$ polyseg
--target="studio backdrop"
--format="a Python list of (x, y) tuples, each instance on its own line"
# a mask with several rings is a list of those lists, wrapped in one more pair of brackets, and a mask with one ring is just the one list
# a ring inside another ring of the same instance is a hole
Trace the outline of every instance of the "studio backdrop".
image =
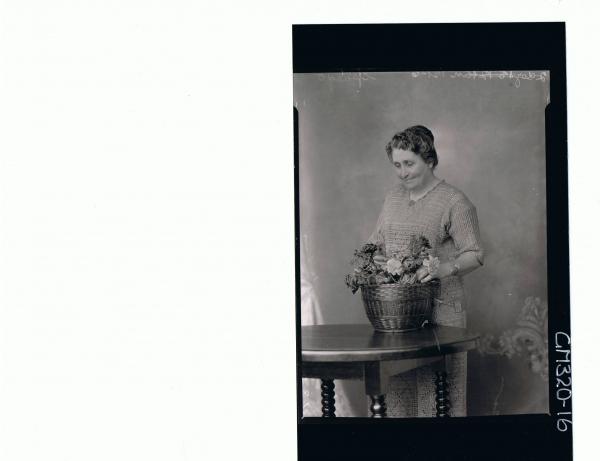
[[(468, 328), (481, 334), (480, 347), (468, 353), (468, 381), (467, 408), (469, 416), (507, 414), (548, 413), (546, 209), (545, 130), (545, 108), (549, 102), (549, 72), (542, 70), (512, 72), (508, 70), (489, 72), (395, 72), (308, 74), (294, 74), (294, 105), (298, 112), (302, 305), (301, 324), (368, 323), (359, 293), (353, 295), (344, 282), (354, 250), (362, 246), (373, 231), (386, 194), (398, 180), (384, 148), (395, 133), (414, 125), (424, 125), (433, 131), (439, 162), (435, 175), (464, 192), (476, 207), (485, 255), (484, 267), (464, 277)], [(339, 416), (367, 416), (366, 398), (360, 382), (339, 382), (336, 399)], [(312, 380), (303, 380), (303, 416), (320, 415), (320, 389)]]

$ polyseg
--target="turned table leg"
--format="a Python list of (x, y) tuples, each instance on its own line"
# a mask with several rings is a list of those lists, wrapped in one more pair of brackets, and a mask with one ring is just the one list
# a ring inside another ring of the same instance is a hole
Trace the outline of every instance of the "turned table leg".
[(449, 413), (450, 405), (448, 388), (447, 377), (447, 371), (436, 371), (436, 377), (435, 384), (436, 392), (436, 417), (449, 417)]
[(371, 404), (370, 408), (371, 412), (371, 417), (376, 418), (381, 418), (386, 417), (386, 413), (387, 407), (386, 407), (384, 395), (370, 395), (371, 400)]
[(335, 417), (335, 385), (333, 379), (321, 379), (321, 385), (322, 407), (322, 417)]
[(373, 418), (383, 418), (387, 416), (385, 400), (385, 395), (387, 391), (389, 383), (389, 373), (388, 368), (389, 364), (378, 362), (366, 362), (364, 370), (366, 393), (371, 399), (370, 411)]

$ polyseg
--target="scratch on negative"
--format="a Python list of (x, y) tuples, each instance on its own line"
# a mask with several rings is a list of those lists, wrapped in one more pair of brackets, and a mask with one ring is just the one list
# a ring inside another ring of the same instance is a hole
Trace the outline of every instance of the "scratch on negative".
[(436, 341), (436, 345), (438, 349), (439, 352), (441, 352), (441, 349), (439, 339), (434, 329), (432, 329), (432, 331), (434, 335)]
[(492, 412), (494, 415), (498, 415), (498, 409), (497, 409), (499, 402), (500, 397), (503, 391), (504, 383), (504, 378), (505, 377), (501, 376), (501, 380), (500, 387), (499, 391), (494, 401), (493, 409)]

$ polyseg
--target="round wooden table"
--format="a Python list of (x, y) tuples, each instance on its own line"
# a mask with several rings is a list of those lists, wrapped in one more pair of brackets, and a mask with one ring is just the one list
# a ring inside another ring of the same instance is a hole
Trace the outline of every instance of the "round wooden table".
[(436, 417), (449, 416), (450, 400), (446, 378), (446, 355), (470, 350), (476, 346), (479, 335), (462, 328), (439, 326), (427, 326), (420, 330), (398, 333), (377, 333), (369, 323), (359, 325), (329, 325), (303, 326), (301, 339), (302, 347), (302, 377), (321, 379), (322, 401), (322, 416), (327, 417), (335, 417), (335, 379), (363, 379), (365, 383), (365, 391), (371, 400), (371, 417), (386, 417), (385, 397), (390, 377), (427, 364), (432, 364), (435, 372), (436, 397)]

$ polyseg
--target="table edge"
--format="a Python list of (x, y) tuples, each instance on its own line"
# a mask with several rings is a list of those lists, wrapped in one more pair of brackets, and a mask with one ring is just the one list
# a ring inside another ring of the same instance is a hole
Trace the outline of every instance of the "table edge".
[(311, 350), (303, 350), (301, 355), (302, 361), (311, 362), (357, 362), (387, 360), (398, 360), (439, 356), (469, 351), (476, 348), (480, 335), (475, 334), (472, 338), (467, 339), (445, 346), (441, 349), (435, 345), (429, 347), (424, 349), (390, 350), (381, 349), (372, 351), (356, 350), (321, 351)]

